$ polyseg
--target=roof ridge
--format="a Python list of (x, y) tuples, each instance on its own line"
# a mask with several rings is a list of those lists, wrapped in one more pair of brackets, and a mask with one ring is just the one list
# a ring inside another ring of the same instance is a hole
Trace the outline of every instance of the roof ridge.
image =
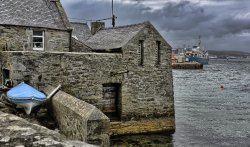
[(65, 28), (72, 30), (71, 26), (66, 13), (60, 1), (61, 0), (50, 0), (50, 2), (54, 2), (57, 8), (57, 10), (60, 16), (64, 26), (65, 26)]
[(71, 24), (86, 24), (87, 26), (87, 23), (85, 22), (74, 22), (70, 21)]
[(108, 27), (100, 30), (116, 29), (123, 28), (136, 26), (143, 25), (145, 25), (149, 23), (149, 21), (145, 21), (140, 23), (134, 24), (125, 25), (121, 26), (113, 27)]

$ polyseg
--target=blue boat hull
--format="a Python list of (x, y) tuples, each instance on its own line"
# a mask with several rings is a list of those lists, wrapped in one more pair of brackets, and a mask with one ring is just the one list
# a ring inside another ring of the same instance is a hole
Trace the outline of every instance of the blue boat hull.
[(43, 103), (46, 99), (47, 98), (45, 94), (39, 91), (33, 87), (23, 82), (19, 84), (11, 89), (7, 92), (8, 100), (13, 103), (17, 105), (17, 107), (21, 108), (25, 108), (24, 109), (27, 114), (30, 114), (32, 109), (37, 106)]

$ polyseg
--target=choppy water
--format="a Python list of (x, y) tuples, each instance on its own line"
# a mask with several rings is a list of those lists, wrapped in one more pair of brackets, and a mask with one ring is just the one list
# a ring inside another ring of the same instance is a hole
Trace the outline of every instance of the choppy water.
[[(214, 60), (202, 70), (173, 70), (175, 98), (176, 122), (176, 131), (173, 137), (173, 142), (174, 146), (246, 146), (250, 146), (250, 61), (245, 61), (233, 60), (229, 61), (225, 60)], [(222, 84), (225, 89), (220, 89)]]
[[(173, 70), (175, 99), (176, 131), (171, 137), (160, 134), (156, 135), (150, 135), (130, 136), (114, 139), (113, 141), (120, 143), (114, 146), (160, 146), (164, 147), (168, 146), (183, 147), (221, 147), (225, 146), (240, 147), (245, 147), (250, 146), (250, 60), (246, 60), (242, 61), (238, 60), (212, 60), (209, 65), (204, 66), (204, 70)], [(221, 89), (221, 84), (225, 88)]]

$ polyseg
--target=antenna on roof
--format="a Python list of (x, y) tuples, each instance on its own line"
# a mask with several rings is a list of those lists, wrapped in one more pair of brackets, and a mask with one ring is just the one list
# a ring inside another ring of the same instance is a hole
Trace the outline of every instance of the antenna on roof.
[(115, 19), (117, 18), (114, 14), (114, 7), (113, 0), (112, 1), (112, 26), (115, 27)]
[(199, 40), (198, 45), (200, 48), (201, 42), (201, 35), (199, 35), (199, 39), (198, 42)]
[(114, 5), (113, 0), (112, 1), (112, 16), (107, 18), (92, 20), (94, 19), (83, 19), (75, 18), (71, 18), (69, 19), (78, 21), (93, 22), (98, 22), (108, 20), (112, 20), (112, 26), (115, 27), (115, 23), (117, 22), (115, 22), (117, 18), (114, 14)]

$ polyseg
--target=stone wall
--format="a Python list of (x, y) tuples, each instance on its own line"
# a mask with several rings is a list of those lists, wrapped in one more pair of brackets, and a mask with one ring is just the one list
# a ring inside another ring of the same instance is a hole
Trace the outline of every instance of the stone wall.
[[(109, 83), (120, 84), (120, 95), (116, 104), (118, 107), (118, 116), (123, 120), (131, 120), (164, 117), (174, 119), (174, 105), (171, 62), (170, 63), (171, 57), (170, 46), (157, 34), (153, 31), (153, 28), (149, 28), (146, 32), (142, 32), (127, 45), (123, 49), (123, 54), (109, 53), (77, 53), (73, 52), (69, 53), (50, 52), (0, 52), (0, 60), (2, 60), (2, 68), (9, 69), (11, 74), (10, 77), (14, 80), (14, 84), (17, 84), (29, 75), (31, 84), (35, 86), (39, 85), (38, 77), (42, 75), (42, 84), (57, 86), (58, 83), (62, 84), (62, 90), (95, 106), (101, 110), (103, 109), (105, 102), (103, 98), (103, 85)], [(145, 39), (145, 61), (143, 66), (138, 66), (138, 43), (140, 39)], [(162, 42), (161, 47), (161, 65), (155, 65), (156, 57), (156, 44), (154, 44), (156, 39)]]
[(70, 33), (66, 31), (56, 30), (41, 28), (19, 27), (21, 26), (0, 26), (0, 51), (4, 51), (8, 50), (9, 51), (32, 51), (33, 49), (32, 41), (33, 30), (41, 30), (45, 32), (44, 39), (45, 37), (44, 41), (45, 51), (69, 51), (69, 46)]
[[(59, 91), (52, 97), (51, 101), (53, 110), (53, 114), (58, 122), (60, 132), (65, 135), (69, 139), (75, 140), (75, 139), (84, 141), (88, 143), (99, 145), (107, 147), (109, 146), (109, 139), (110, 123), (109, 118), (105, 115), (98, 109), (94, 106), (89, 104), (61, 91)], [(44, 89), (47, 95), (53, 91), (53, 87), (49, 86)]]
[[(0, 52), (0, 63), (2, 59), (2, 67), (10, 70), (10, 76), (13, 81), (15, 85), (19, 83), (24, 80), (28, 76), (30, 80), (30, 84), (36, 87), (42, 83), (46, 85), (50, 85), (57, 86), (58, 84), (62, 84), (62, 90), (76, 97), (84, 100), (89, 103), (93, 104), (101, 109), (103, 104), (103, 90), (103, 84), (108, 83), (121, 83), (124, 75), (111, 76), (111, 73), (115, 73), (122, 70), (121, 61), (122, 56), (119, 54), (109, 54), (79, 53), (75, 53), (71, 52), (66, 53), (38, 52)], [(42, 80), (40, 83), (37, 77), (42, 76)]]
[[(171, 60), (171, 48), (152, 25), (148, 25), (123, 48), (123, 63), (126, 67), (129, 72), (125, 77), (123, 82), (122, 89), (122, 117), (128, 119), (135, 118), (133, 119), (148, 118), (167, 117), (174, 118), (174, 108), (173, 85), (172, 73)], [(144, 61), (143, 66), (139, 65), (140, 55), (140, 51), (139, 40), (144, 40)], [(156, 41), (160, 41), (160, 48), (161, 52), (160, 57), (160, 64), (158, 65), (156, 64), (157, 60), (157, 45)]]

